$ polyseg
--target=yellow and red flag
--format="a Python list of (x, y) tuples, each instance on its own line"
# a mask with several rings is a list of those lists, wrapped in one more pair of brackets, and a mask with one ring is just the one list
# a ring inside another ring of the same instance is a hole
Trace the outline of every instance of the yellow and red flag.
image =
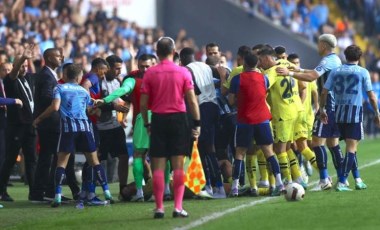
[(205, 175), (203, 170), (202, 163), (200, 158), (198, 149), (197, 144), (195, 140), (193, 147), (193, 149), (190, 162), (187, 171), (185, 175), (185, 185), (196, 195), (200, 193), (201, 189), (205, 186), (206, 182)]

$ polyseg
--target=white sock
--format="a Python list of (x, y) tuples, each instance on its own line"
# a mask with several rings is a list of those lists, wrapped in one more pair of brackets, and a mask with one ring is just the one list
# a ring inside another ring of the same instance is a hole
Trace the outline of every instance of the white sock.
[[(279, 173), (275, 175), (275, 180), (276, 186), (280, 186), (283, 185), (281, 177), (281, 174)], [(268, 183), (269, 185), (269, 182)]]
[(139, 197), (143, 196), (143, 189), (141, 188), (139, 189), (137, 189), (136, 195)]
[(357, 183), (362, 183), (363, 182), (361, 178), (356, 178), (355, 181)]
[(239, 181), (239, 179), (235, 179), (237, 180), (233, 180), (231, 187), (231, 189), (238, 189)]

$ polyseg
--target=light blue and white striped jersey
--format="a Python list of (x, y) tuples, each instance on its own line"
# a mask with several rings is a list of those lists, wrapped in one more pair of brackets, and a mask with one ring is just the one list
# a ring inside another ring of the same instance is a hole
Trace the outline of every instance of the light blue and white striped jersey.
[[(332, 70), (342, 65), (342, 63), (340, 59), (334, 52), (323, 57), (318, 66), (314, 69), (318, 74), (320, 76), (317, 80), (318, 89), (319, 93), (320, 94), (324, 86), (324, 85), (328, 78), (331, 71)], [(326, 110), (329, 111), (334, 111), (335, 107), (335, 103), (334, 96), (330, 91), (327, 98), (326, 106)]]
[(67, 84), (57, 85), (54, 91), (54, 99), (60, 99), (61, 103), (60, 107), (61, 121), (62, 132), (76, 132), (91, 131), (90, 126), (86, 112), (87, 107), (91, 102), (89, 93), (85, 89), (79, 85), (74, 83), (65, 83)]
[(372, 86), (370, 76), (368, 70), (359, 66), (355, 64), (345, 64), (333, 70), (332, 70), (327, 81), (324, 86), (325, 89), (332, 91), (335, 95), (335, 118), (337, 123), (358, 123), (362, 122), (363, 118), (363, 93), (365, 92), (372, 91)]

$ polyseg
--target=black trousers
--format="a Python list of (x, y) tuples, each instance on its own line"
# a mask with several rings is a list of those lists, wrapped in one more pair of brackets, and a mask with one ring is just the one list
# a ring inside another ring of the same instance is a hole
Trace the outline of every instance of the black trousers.
[(2, 168), (2, 167), (4, 163), (6, 154), (5, 141), (5, 130), (4, 128), (0, 128), (0, 173)]
[(25, 170), (26, 178), (29, 183), (29, 194), (32, 190), (32, 188), (34, 177), (35, 168), (36, 160), (36, 135), (35, 128), (30, 124), (10, 125), (8, 124), (6, 131), (6, 152), (5, 161), (2, 168), (0, 172), (0, 193), (6, 192), (6, 186), (9, 180), (10, 174), (16, 162), (20, 149), (22, 149), (25, 160)]

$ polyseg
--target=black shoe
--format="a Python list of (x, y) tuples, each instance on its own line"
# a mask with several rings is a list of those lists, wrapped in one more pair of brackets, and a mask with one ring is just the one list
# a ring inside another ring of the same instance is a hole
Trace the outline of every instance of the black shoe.
[(174, 210), (172, 215), (174, 219), (175, 218), (185, 218), (189, 217), (188, 213), (183, 209), (180, 211)]
[(164, 197), (164, 201), (168, 201), (172, 200), (171, 194), (165, 194)]
[(51, 203), (51, 207), (56, 208), (60, 206), (62, 204), (60, 202), (54, 201)]
[(258, 193), (257, 189), (251, 188), (250, 187), (248, 194), (249, 196), (254, 197), (258, 197), (259, 196)]
[(0, 200), (3, 201), (9, 202), (13, 202), (15, 200), (6, 192), (5, 192), (1, 194), (1, 196)]
[(163, 212), (159, 210), (155, 210), (154, 215), (154, 219), (159, 219), (164, 218), (164, 212)]

